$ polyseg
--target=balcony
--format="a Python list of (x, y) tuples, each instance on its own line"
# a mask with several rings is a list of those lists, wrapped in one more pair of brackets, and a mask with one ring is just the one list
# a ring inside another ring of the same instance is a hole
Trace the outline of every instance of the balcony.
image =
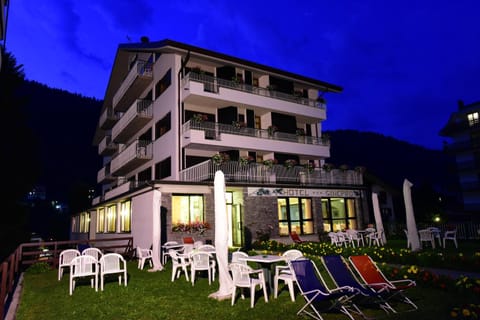
[(129, 72), (127, 76), (114, 96), (112, 102), (113, 107), (114, 111), (119, 112), (125, 112), (149, 85), (153, 79), (152, 67), (153, 67), (152, 63), (145, 61), (137, 61), (133, 66)]
[(99, 121), (99, 125), (101, 129), (107, 130), (111, 129), (116, 122), (117, 122), (119, 118), (118, 114), (114, 112), (112, 108), (108, 108), (104, 110), (104, 111), (101, 115)]
[(106, 135), (101, 141), (98, 146), (98, 154), (102, 156), (110, 156), (114, 154), (118, 149), (118, 144), (114, 143), (112, 140), (110, 135)]
[(187, 148), (196, 149), (202, 149), (207, 148), (214, 151), (221, 151), (231, 149), (243, 149), (270, 152), (293, 153), (300, 155), (307, 156), (315, 155), (316, 158), (326, 158), (330, 156), (330, 142), (317, 137), (307, 136), (298, 136), (295, 134), (280, 132), (270, 133), (265, 129), (245, 128), (238, 128), (232, 125), (223, 124), (211, 122), (198, 122), (190, 120), (184, 124), (182, 130), (183, 146)]
[(120, 119), (112, 129), (112, 138), (114, 142), (119, 143), (124, 143), (128, 141), (134, 134), (144, 127), (147, 123), (153, 119), (153, 109), (151, 100), (135, 100), (128, 110)]
[(182, 80), (183, 101), (188, 103), (201, 104), (207, 104), (213, 107), (224, 107), (226, 102), (237, 103), (248, 106), (252, 108), (257, 107), (274, 110), (290, 114), (300, 114), (306, 117), (312, 117), (318, 119), (326, 119), (326, 109), (324, 103), (316, 100), (298, 96), (294, 94), (289, 94), (265, 88), (253, 86), (202, 74), (190, 72)]
[(137, 140), (132, 143), (119, 152), (119, 154), (112, 159), (110, 168), (111, 173), (117, 176), (124, 175), (132, 170), (149, 161), (153, 158), (153, 145), (151, 141)]
[(181, 181), (189, 182), (214, 181), (215, 171), (222, 170), (225, 176), (225, 180), (229, 182), (239, 182), (245, 184), (251, 183), (254, 184), (262, 183), (273, 184), (289, 184), (310, 186), (327, 185), (341, 185), (358, 186), (363, 185), (363, 175), (359, 172), (352, 170), (337, 170), (326, 171), (322, 169), (307, 170), (302, 166), (296, 166), (288, 168), (283, 165), (275, 165), (269, 166), (259, 163), (253, 163), (245, 164), (235, 161), (229, 161), (220, 165), (215, 164), (210, 160), (183, 170), (180, 174)]
[(113, 181), (117, 179), (117, 177), (114, 177), (110, 172), (110, 164), (108, 164), (97, 172), (97, 183), (102, 184), (100, 183), (105, 183)]

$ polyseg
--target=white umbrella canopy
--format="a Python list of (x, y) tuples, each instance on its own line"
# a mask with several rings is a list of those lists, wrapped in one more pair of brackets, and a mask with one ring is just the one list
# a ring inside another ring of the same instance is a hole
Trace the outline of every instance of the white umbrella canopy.
[[(378, 194), (376, 193), (372, 193), (372, 201), (374, 214), (377, 232), (384, 231), (383, 223), (378, 199)], [(385, 232), (383, 232), (382, 235), (382, 243), (386, 245), (386, 239)]]
[(405, 178), (403, 185), (403, 190), (404, 200), (406, 212), (406, 219), (408, 238), (411, 244), (411, 250), (416, 251), (420, 250), (420, 243), (416, 224), (411, 195), (411, 189), (412, 183)]
[(209, 295), (209, 297), (219, 300), (230, 299), (231, 297), (233, 286), (233, 281), (230, 275), (228, 265), (228, 228), (225, 193), (225, 179), (222, 171), (218, 171), (215, 173), (214, 186), (215, 212), (215, 240), (216, 256), (219, 274), (219, 290)]
[(154, 189), (153, 192), (153, 202), (152, 200), (153, 206), (152, 211), (153, 217), (152, 221), (153, 227), (152, 254), (153, 268), (147, 270), (152, 272), (159, 271), (164, 270), (160, 260), (160, 253), (161, 231), (161, 225), (160, 227), (161, 221), (160, 217), (161, 207), (161, 191)]

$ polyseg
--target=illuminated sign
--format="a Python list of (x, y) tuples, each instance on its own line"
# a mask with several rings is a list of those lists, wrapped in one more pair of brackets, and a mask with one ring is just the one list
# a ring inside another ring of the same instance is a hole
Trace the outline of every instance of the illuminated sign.
[(263, 196), (286, 197), (329, 197), (352, 198), (356, 198), (360, 197), (360, 191), (356, 190), (327, 189), (315, 189), (293, 188), (252, 188), (247, 188), (249, 196)]

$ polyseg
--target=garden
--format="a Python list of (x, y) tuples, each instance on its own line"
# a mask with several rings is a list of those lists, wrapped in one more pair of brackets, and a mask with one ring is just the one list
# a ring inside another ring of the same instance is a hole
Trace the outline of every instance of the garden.
[[(218, 301), (207, 297), (218, 289), (218, 279), (209, 286), (207, 278), (200, 278), (193, 287), (183, 276), (171, 282), (171, 264), (167, 263), (164, 271), (148, 272), (147, 268), (139, 271), (136, 261), (129, 261), (128, 266), (128, 287), (119, 286), (116, 278), (106, 282), (104, 291), (95, 292), (88, 283), (78, 285), (71, 297), (68, 293), (68, 277), (63, 277), (61, 281), (57, 281), (57, 272), (44, 265), (39, 264), (31, 266), (24, 275), (23, 291), (16, 317), (17, 320), (42, 319), (186, 319), (192, 320), (201, 319), (305, 319), (296, 315), (297, 311), (305, 304), (305, 300), (297, 293), (295, 302), (291, 302), (287, 288), (282, 289), (277, 300), (271, 295), (268, 303), (264, 302), (261, 294), (257, 292), (255, 306), (252, 310), (248, 296), (243, 300), (238, 297), (233, 307), (230, 300)], [(388, 315), (379, 309), (362, 309), (367, 315), (374, 318), (407, 319), (414, 317), (421, 319), (479, 319), (480, 279), (476, 277), (461, 276), (455, 279), (446, 274), (437, 274), (431, 271), (432, 268), (450, 269), (467, 272), (480, 272), (480, 254), (478, 240), (462, 241), (459, 249), (451, 248), (433, 250), (429, 249), (414, 253), (404, 248), (406, 240), (391, 240), (383, 247), (342, 248), (333, 246), (325, 242), (309, 242), (292, 245), (287, 245), (271, 240), (255, 242), (248, 252), (249, 254), (268, 253), (278, 254), (290, 248), (295, 248), (300, 250), (320, 267), (320, 255), (339, 254), (345, 256), (360, 254), (368, 254), (379, 264), (387, 276), (393, 280), (408, 278), (416, 281), (417, 286), (408, 290), (405, 294), (416, 303), (419, 310)], [(325, 319), (347, 319), (343, 314), (325, 314)]]

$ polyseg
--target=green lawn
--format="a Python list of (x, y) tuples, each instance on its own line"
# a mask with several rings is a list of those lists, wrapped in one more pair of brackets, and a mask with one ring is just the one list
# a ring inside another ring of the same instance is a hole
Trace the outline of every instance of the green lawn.
[[(278, 299), (273, 299), (273, 293), (269, 302), (265, 303), (259, 290), (257, 293), (255, 307), (251, 310), (249, 296), (244, 300), (238, 299), (234, 306), (230, 306), (230, 300), (220, 301), (208, 298), (209, 294), (218, 290), (218, 279), (209, 287), (207, 277), (199, 277), (194, 287), (182, 277), (171, 283), (171, 268), (169, 262), (164, 271), (152, 272), (137, 269), (137, 261), (129, 261), (128, 266), (128, 287), (119, 286), (116, 278), (106, 283), (104, 292), (96, 292), (86, 283), (78, 285), (71, 297), (68, 292), (68, 273), (58, 282), (56, 270), (49, 270), (43, 273), (26, 272), (24, 276), (24, 286), (16, 320), (51, 319), (185, 319), (191, 320), (220, 319), (302, 319), (295, 314), (305, 303), (303, 298), (297, 294), (296, 302), (291, 302), (287, 290), (282, 290)], [(386, 315), (383, 311), (372, 309), (362, 309), (370, 316), (378, 318), (399, 319), (451, 319), (449, 314), (453, 307), (457, 307), (469, 303), (479, 303), (480, 294), (475, 295), (468, 291), (452, 289), (448, 291), (421, 284), (405, 293), (420, 307), (417, 311)], [(342, 314), (325, 314), (325, 319), (348, 319)]]

